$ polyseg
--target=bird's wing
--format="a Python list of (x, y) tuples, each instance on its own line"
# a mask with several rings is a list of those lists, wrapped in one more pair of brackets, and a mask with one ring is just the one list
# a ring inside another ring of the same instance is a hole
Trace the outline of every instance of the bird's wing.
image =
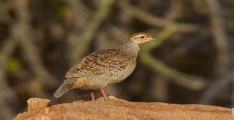
[(116, 59), (120, 59), (121, 54), (122, 54), (120, 50), (118, 49), (108, 49), (106, 50), (98, 51), (91, 54), (85, 57), (78, 63), (71, 68), (67, 73), (65, 77), (65, 78), (69, 78), (80, 77), (89, 76), (93, 75), (100, 74), (104, 73), (107, 68), (114, 64), (118, 64), (120, 63), (115, 63)]

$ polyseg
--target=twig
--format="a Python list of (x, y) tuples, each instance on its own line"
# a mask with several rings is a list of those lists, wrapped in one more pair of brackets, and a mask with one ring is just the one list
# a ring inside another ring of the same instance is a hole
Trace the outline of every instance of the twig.
[(172, 78), (171, 80), (175, 83), (185, 87), (189, 89), (198, 90), (199, 90), (203, 89), (206, 85), (205, 81), (203, 78), (195, 76), (184, 74), (186, 73), (182, 73), (174, 69), (168, 67), (164, 64), (158, 60), (154, 58), (150, 55), (150, 51), (155, 48), (161, 44), (166, 40), (176, 31), (176, 27), (174, 26), (167, 26), (162, 32), (158, 34), (157, 41), (153, 42), (149, 43), (151, 44), (145, 44), (147, 45), (143, 46), (142, 51), (140, 55), (142, 62), (151, 67), (154, 71), (159, 73), (162, 75)]
[(8, 85), (8, 83), (6, 81), (6, 75), (5, 70), (6, 64), (8, 60), (12, 54), (15, 48), (16, 44), (16, 42), (14, 40), (10, 39), (6, 39), (4, 44), (2, 48), (1, 47), (0, 56), (0, 107), (4, 108), (4, 110), (0, 110), (0, 113), (1, 119), (12, 119), (14, 117), (15, 113), (12, 111), (14, 111), (11, 107), (7, 105), (7, 102), (12, 101), (16, 102), (16, 96), (15, 94)]
[(9, 13), (8, 12), (8, 11), (11, 6), (13, 2), (14, 1), (3, 1), (5, 2), (1, 2), (0, 7), (0, 21), (6, 24), (9, 24), (13, 22), (13, 20)]
[(199, 103), (204, 104), (213, 104), (214, 101), (216, 101), (214, 100), (218, 98), (225, 88), (228, 88), (229, 85), (232, 84), (233, 79), (232, 76), (233, 78), (232, 74), (228, 74), (230, 75), (227, 75), (220, 79), (216, 80), (215, 79), (215, 83), (214, 81), (210, 86), (203, 94), (199, 102)]
[(206, 5), (206, 1), (202, 0), (193, 0), (189, 1), (192, 3), (192, 8), (193, 6), (194, 10), (197, 14), (204, 15), (208, 15), (207, 6)]
[(39, 76), (43, 82), (51, 86), (57, 85), (55, 83), (55, 79), (54, 77), (50, 75), (49, 71), (44, 67), (42, 62), (38, 51), (37, 48), (32, 42), (33, 39), (32, 36), (29, 23), (30, 23), (30, 18), (28, 10), (28, 5), (29, 1), (27, 0), (20, 0), (22, 1), (17, 1), (15, 2), (15, 6), (18, 12), (18, 20), (13, 27), (11, 33), (15, 40), (17, 40), (20, 44), (22, 48), (24, 57), (26, 58), (28, 63), (29, 63), (29, 66), (37, 76)]
[(171, 1), (170, 6), (171, 6), (167, 13), (166, 13), (164, 18), (168, 19), (168, 20), (172, 21), (176, 20), (179, 16), (181, 9), (181, 0), (179, 0), (173, 1), (175, 0)]
[(98, 10), (95, 14), (94, 16), (89, 22), (85, 28), (85, 29), (81, 37), (80, 41), (77, 46), (75, 50), (73, 52), (75, 59), (78, 59), (82, 57), (88, 50), (88, 46), (90, 43), (96, 31), (102, 22), (107, 16), (110, 10), (112, 5), (114, 2), (114, 0), (101, 0), (101, 4)]
[(169, 84), (169, 82), (168, 78), (164, 76), (155, 76), (157, 75), (153, 76), (152, 81), (151, 90), (149, 94), (154, 98), (157, 100), (164, 102), (168, 102), (170, 98), (169, 89), (168, 91), (169, 86), (168, 82)]
[[(154, 97), (158, 100), (163, 101), (168, 101), (169, 99), (169, 95), (170, 97), (168, 90), (170, 81), (169, 83), (169, 81), (167, 77), (161, 76), (154, 76), (153, 78), (154, 80), (152, 82), (152, 92), (150, 93), (155, 93), (151, 95), (155, 95), (152, 97)], [(178, 1), (171, 1), (170, 5), (171, 5), (170, 9), (169, 9), (164, 18), (171, 21), (175, 21), (179, 16), (179, 14), (181, 10), (181, 6), (180, 3), (181, 5), (181, 0), (176, 0)]]
[[(87, 20), (91, 13), (90, 9), (87, 8), (81, 1), (77, 0), (63, 0), (68, 4), (70, 13), (69, 11), (68, 13), (69, 13), (66, 19), (67, 24), (71, 24), (72, 28), (71, 27), (71, 31), (69, 31), (66, 40), (67, 38), (68, 47), (69, 49), (67, 50), (72, 52), (68, 52), (68, 56), (67, 54), (70, 63), (68, 64), (73, 64), (75, 63), (77, 58), (75, 58), (76, 52), (77, 47), (80, 47), (80, 43), (84, 41), (81, 41), (80, 38), (80, 34), (79, 36), (80, 31), (86, 28), (85, 22), (86, 24)], [(80, 17), (81, 16), (83, 17)]]
[(229, 47), (228, 38), (225, 32), (225, 30), (223, 26), (224, 22), (221, 15), (221, 8), (217, 1), (218, 0), (206, 0), (208, 7), (208, 8), (210, 12), (210, 17), (211, 31), (213, 35), (214, 39), (214, 42), (217, 49), (217, 55), (216, 68), (215, 68), (217, 75), (223, 75), (227, 73), (229, 69), (229, 60), (230, 60), (228, 51)]
[(182, 23), (176, 23), (166, 19), (157, 17), (155, 16), (150, 15), (149, 13), (145, 12), (142, 10), (138, 8), (131, 5), (125, 1), (122, 1), (121, 4), (122, 7), (134, 17), (138, 19), (147, 24), (158, 27), (164, 27), (168, 25), (172, 25), (177, 27), (178, 28), (177, 31), (182, 32), (194, 32), (198, 31), (201, 27), (202, 26), (192, 24)]

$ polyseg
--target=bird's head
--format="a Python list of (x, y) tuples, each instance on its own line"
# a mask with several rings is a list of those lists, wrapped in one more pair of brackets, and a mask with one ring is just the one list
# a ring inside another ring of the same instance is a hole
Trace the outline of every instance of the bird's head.
[(143, 32), (139, 33), (137, 33), (133, 34), (130, 38), (130, 41), (135, 43), (139, 45), (140, 44), (142, 44), (150, 41), (155, 40), (150, 34)]

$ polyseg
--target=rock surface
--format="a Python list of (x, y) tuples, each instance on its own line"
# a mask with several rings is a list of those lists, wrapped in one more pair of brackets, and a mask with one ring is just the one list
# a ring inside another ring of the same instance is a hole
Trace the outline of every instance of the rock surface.
[(29, 112), (31, 110), (42, 109), (47, 108), (50, 102), (51, 101), (47, 99), (35, 98), (31, 98), (27, 100), (28, 108)]
[[(105, 101), (101, 98), (94, 102), (90, 101), (75, 101), (71, 103), (66, 103), (50, 106), (52, 107), (47, 107), (39, 105), (38, 110), (34, 107), (38, 105), (35, 105), (30, 104), (30, 106), (34, 106), (33, 109), (29, 109), (29, 111), (22, 113), (18, 114), (15, 120), (84, 120), (89, 119), (102, 120), (106, 119), (117, 120), (140, 120), (144, 119), (149, 120), (233, 120), (231, 113), (231, 109), (222, 107), (203, 105), (188, 105), (170, 104), (154, 102), (131, 102), (119, 99), (113, 98), (109, 101)], [(44, 99), (44, 102), (42, 99), (37, 99), (33, 98), (33, 103), (38, 104), (48, 105), (48, 99)], [(39, 102), (34, 101), (39, 100)]]

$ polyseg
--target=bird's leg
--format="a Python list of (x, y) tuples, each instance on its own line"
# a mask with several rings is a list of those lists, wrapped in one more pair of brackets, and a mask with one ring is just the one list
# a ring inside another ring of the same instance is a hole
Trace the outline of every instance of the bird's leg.
[(95, 101), (95, 95), (93, 91), (90, 91), (90, 94), (92, 101)]
[(109, 100), (109, 98), (106, 93), (104, 89), (102, 88), (100, 88), (100, 90), (105, 100)]

